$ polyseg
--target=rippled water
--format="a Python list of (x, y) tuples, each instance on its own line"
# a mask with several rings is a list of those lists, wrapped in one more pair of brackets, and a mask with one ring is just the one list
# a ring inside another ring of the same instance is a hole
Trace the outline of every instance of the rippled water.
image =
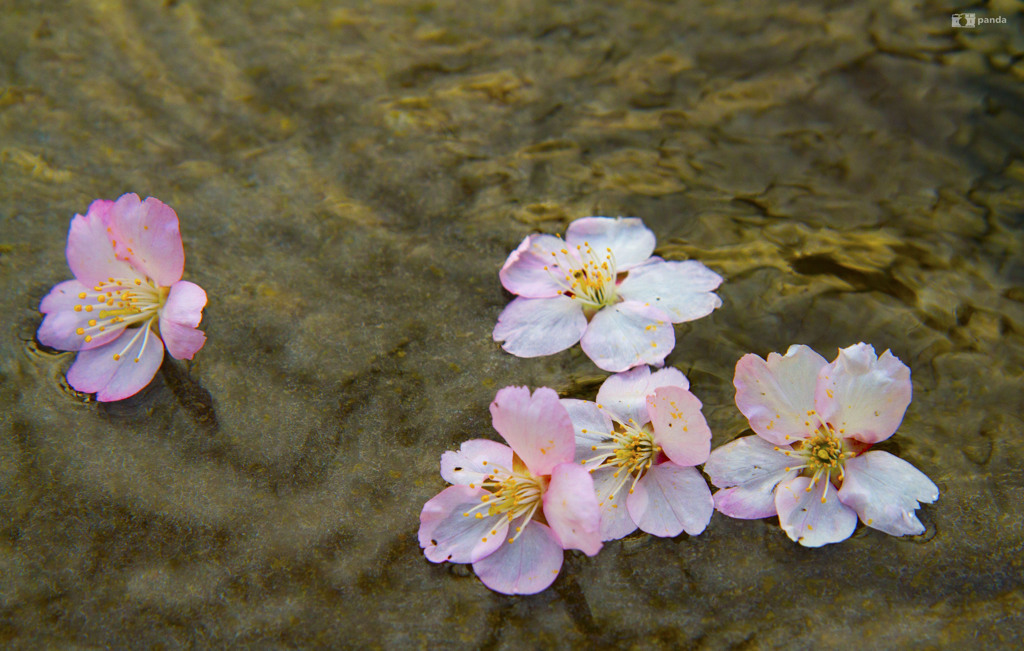
[[(1005, 16), (1008, 24), (952, 29), (948, 4), (926, 2), (293, 2), (8, 2), (0, 19), (0, 264), (5, 331), (0, 345), (0, 641), (23, 648), (277, 646), (518, 648), (537, 646), (707, 647), (860, 646), (900, 649), (1022, 644), (1024, 269), (1024, 42), (1020, 2), (989, 2), (977, 15)], [(438, 457), (469, 437), (493, 437), (487, 405), (505, 384), (549, 385), (565, 395), (592, 398), (604, 376), (578, 349), (531, 361), (505, 355), (489, 336), (507, 300), (496, 273), (509, 251), (530, 231), (560, 232), (575, 217), (596, 214), (642, 216), (668, 259), (699, 259), (725, 277), (722, 308), (709, 318), (677, 327), (677, 346), (667, 361), (686, 372), (720, 446), (747, 428), (733, 402), (732, 371), (738, 357), (807, 343), (826, 356), (859, 340), (890, 349), (912, 369), (914, 400), (889, 448), (921, 469), (940, 486), (941, 499), (919, 511), (927, 533), (902, 540), (862, 527), (845, 543), (811, 551), (789, 541), (773, 520), (740, 522), (716, 514), (704, 535), (666, 540), (639, 535), (609, 545), (594, 559), (572, 552), (554, 588), (531, 598), (491, 594), (464, 566), (436, 566), (423, 559), (415, 537), (421, 504), (442, 488)], [(147, 391), (123, 403), (102, 406), (71, 392), (62, 379), (73, 355), (41, 350), (34, 341), (39, 302), (52, 285), (71, 276), (63, 256), (69, 219), (96, 198), (114, 198), (127, 191), (159, 197), (178, 211), (186, 249), (186, 276), (210, 294), (203, 325), (210, 341), (192, 363), (167, 363)]]

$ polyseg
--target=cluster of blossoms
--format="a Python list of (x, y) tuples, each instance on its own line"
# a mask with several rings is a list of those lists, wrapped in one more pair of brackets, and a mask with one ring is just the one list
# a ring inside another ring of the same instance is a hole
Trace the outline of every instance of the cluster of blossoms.
[[(452, 485), (427, 502), (422, 511), (419, 540), (429, 561), (470, 563), (486, 587), (508, 594), (535, 594), (552, 584), (561, 567), (564, 549), (578, 549), (592, 556), (606, 543), (639, 530), (657, 536), (697, 535), (705, 530), (715, 510), (735, 518), (777, 517), (784, 532), (803, 546), (815, 547), (844, 540), (854, 532), (858, 518), (868, 526), (893, 535), (915, 535), (925, 531), (914, 511), (938, 498), (938, 487), (911, 464), (870, 446), (894, 434), (911, 399), (910, 370), (888, 351), (880, 357), (864, 342), (845, 349), (830, 363), (806, 346), (792, 346), (784, 357), (772, 352), (766, 360), (749, 353), (738, 362), (735, 373), (736, 403), (755, 433), (710, 451), (712, 435), (686, 377), (674, 367), (655, 370), (674, 346), (673, 324), (707, 315), (722, 304), (714, 293), (722, 279), (696, 261), (668, 262), (653, 256), (654, 236), (639, 220), (594, 217), (574, 221), (564, 238), (531, 234), (509, 257), (499, 274), (504, 287), (518, 296), (502, 313), (492, 335), (507, 351), (524, 358), (555, 353), (581, 342), (584, 352), (602, 369), (616, 372), (600, 386), (596, 402), (559, 398), (553, 390), (510, 387), (500, 390), (491, 408), (494, 427), (509, 446), (477, 438), (442, 456), (441, 475)], [(701, 465), (718, 491), (713, 495), (697, 466)]]
[[(732, 517), (751, 519), (777, 516), (784, 533), (803, 546), (816, 547), (848, 539), (859, 521), (894, 536), (924, 533), (916, 509), (939, 498), (936, 485), (911, 464), (871, 446), (894, 435), (911, 400), (910, 369), (888, 351), (880, 357), (864, 342), (842, 350), (831, 364), (807, 346), (795, 345), (784, 355), (744, 355), (735, 368), (736, 403), (757, 436), (742, 437), (711, 451), (712, 434), (685, 376), (674, 367), (652, 371), (675, 346), (674, 324), (708, 315), (722, 304), (715, 291), (723, 279), (696, 261), (670, 262), (653, 256), (655, 237), (638, 219), (592, 217), (574, 221), (564, 238), (531, 234), (509, 257), (499, 273), (503, 286), (517, 296), (502, 312), (492, 335), (506, 351), (525, 358), (556, 353), (580, 342), (585, 353), (602, 369), (614, 372), (599, 388), (596, 402), (561, 398), (550, 388), (505, 387), (490, 405), (493, 427), (508, 445), (477, 438), (441, 456), (441, 475), (451, 485), (423, 505), (418, 540), (430, 562), (470, 563), (485, 586), (506, 594), (532, 594), (548, 588), (560, 571), (565, 550), (577, 549), (592, 557), (607, 543), (639, 530), (657, 536), (698, 535), (706, 529), (715, 510)], [(71, 221), (66, 256), (75, 278), (56, 285), (42, 301), (38, 341), (53, 348), (79, 352), (66, 377), (73, 388), (109, 402), (136, 394), (152, 380), (166, 352), (177, 359), (190, 359), (206, 342), (198, 328), (207, 296), (199, 286), (183, 280), (184, 256), (177, 215), (159, 200), (127, 194), (114, 201), (97, 201)], [(697, 466), (701, 465), (717, 491), (713, 494)]]
[(205, 344), (205, 334), (197, 329), (208, 297), (197, 284), (181, 280), (184, 268), (184, 252), (176, 213), (154, 197), (141, 201), (136, 194), (125, 194), (116, 201), (94, 200), (85, 215), (75, 215), (70, 226), (66, 254), (74, 279), (57, 284), (41, 302), (40, 311), (46, 315), (36, 335), (41, 343), (56, 349), (79, 352), (66, 377), (72, 388), (85, 393), (95, 393), (98, 401), (116, 401), (132, 396), (149, 384), (161, 364), (165, 350), (176, 359), (190, 359)]

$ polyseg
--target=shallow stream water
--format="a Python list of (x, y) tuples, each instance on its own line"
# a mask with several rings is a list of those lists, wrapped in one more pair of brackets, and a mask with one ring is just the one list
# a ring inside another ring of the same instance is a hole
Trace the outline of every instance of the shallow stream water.
[[(699, 648), (1018, 648), (1024, 641), (1024, 510), (1024, 19), (1020, 2), (993, 1), (971, 11), (1008, 22), (952, 29), (953, 6), (943, 2), (576, 2), (93, 0), (74, 2), (5, 0), (0, 12), (0, 306), (0, 644), (17, 648), (522, 648), (543, 647)], [(494, 437), (487, 406), (503, 385), (551, 386), (565, 396), (592, 398), (605, 376), (577, 348), (543, 359), (515, 359), (490, 340), (507, 295), (496, 272), (528, 232), (563, 232), (570, 220), (587, 215), (638, 215), (655, 232), (664, 258), (700, 260), (723, 276), (721, 310), (676, 329), (677, 345), (667, 361), (687, 374), (719, 446), (746, 432), (731, 383), (736, 360), (805, 343), (832, 360), (837, 349), (862, 341), (890, 350), (913, 370), (914, 399), (897, 434), (883, 445), (932, 477), (942, 496), (918, 512), (927, 533), (900, 539), (860, 526), (851, 540), (812, 551), (789, 541), (775, 520), (738, 521), (716, 514), (701, 536), (659, 539), (640, 534), (609, 544), (593, 559), (571, 551), (554, 587), (534, 597), (490, 593), (466, 567), (427, 563), (415, 539), (421, 505), (445, 486), (437, 471), (440, 455), (469, 438)], [(39, 302), (53, 284), (71, 277), (64, 255), (69, 219), (92, 201), (131, 191), (160, 198), (178, 211), (186, 252), (186, 275), (211, 297), (202, 324), (209, 341), (192, 363), (166, 361), (150, 388), (122, 403), (99, 404), (73, 392), (62, 378), (74, 355), (44, 350), (35, 341)]]

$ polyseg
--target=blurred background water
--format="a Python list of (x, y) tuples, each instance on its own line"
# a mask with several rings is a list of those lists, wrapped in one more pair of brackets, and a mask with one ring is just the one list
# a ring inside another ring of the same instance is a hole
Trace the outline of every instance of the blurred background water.
[[(0, 643), (13, 648), (396, 647), (502, 648), (607, 646), (639, 648), (1018, 647), (1022, 641), (1024, 270), (1024, 46), (1021, 2), (978, 2), (966, 10), (1007, 22), (952, 29), (949, 2), (834, 2), (577, 2), (90, 0), (75, 2), (4, 0), (0, 4), (0, 302), (5, 315), (0, 357)], [(927, 533), (899, 539), (862, 527), (845, 543), (811, 551), (789, 541), (774, 520), (741, 522), (716, 514), (704, 535), (665, 540), (638, 535), (610, 544), (594, 559), (571, 552), (554, 587), (535, 597), (509, 597), (488, 592), (465, 566), (432, 565), (415, 540), (420, 507), (445, 485), (438, 473), (439, 455), (471, 437), (493, 437), (487, 405), (506, 384), (550, 385), (566, 396), (592, 398), (604, 376), (578, 349), (530, 361), (506, 355), (489, 335), (508, 299), (496, 274), (505, 257), (530, 231), (561, 232), (575, 217), (637, 215), (657, 234), (660, 256), (700, 260), (724, 276), (721, 310), (681, 327), (668, 362), (687, 373), (719, 446), (743, 433), (747, 424), (733, 404), (732, 370), (739, 357), (807, 343), (831, 360), (837, 349), (864, 340), (911, 366), (915, 395), (899, 432), (885, 444), (940, 485), (940, 501), (918, 511)], [(69, 219), (92, 201), (130, 191), (159, 197), (180, 214), (188, 278), (207, 289), (206, 346), (191, 363), (166, 363), (149, 389), (123, 403), (100, 405), (70, 391), (62, 378), (74, 355), (39, 349), (39, 302), (52, 285), (71, 276), (63, 256)]]

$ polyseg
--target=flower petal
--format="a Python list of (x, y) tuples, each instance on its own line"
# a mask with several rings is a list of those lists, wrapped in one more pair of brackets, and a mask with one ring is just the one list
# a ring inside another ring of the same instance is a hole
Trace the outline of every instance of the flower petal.
[(206, 337), (204, 333), (195, 329), (202, 317), (202, 310), (208, 300), (205, 291), (197, 285), (188, 281), (178, 281), (172, 285), (166, 302), (160, 312), (159, 326), (161, 336), (169, 354), (176, 359), (191, 359), (205, 343)]
[(601, 516), (600, 533), (602, 541), (619, 539), (631, 533), (637, 529), (637, 525), (630, 515), (625, 501), (626, 489), (633, 483), (631, 478), (625, 482), (620, 482), (621, 477), (615, 477), (616, 467), (604, 467), (591, 472)]
[(877, 359), (872, 345), (861, 343), (841, 350), (833, 363), (820, 371), (815, 399), (818, 410), (842, 435), (868, 443), (875, 443), (891, 436), (899, 426), (911, 400), (912, 388), (909, 368), (887, 350)]
[(673, 323), (689, 321), (706, 316), (722, 305), (721, 299), (711, 291), (722, 283), (722, 278), (699, 262), (693, 260), (668, 262), (654, 257), (650, 262), (632, 269), (618, 287), (617, 292), (624, 299), (655, 306), (669, 315)]
[(707, 527), (714, 510), (714, 504), (708, 485), (698, 471), (691, 467), (681, 467), (669, 462), (653, 465), (637, 483), (633, 493), (628, 496), (627, 505), (630, 515), (643, 531), (660, 537), (674, 537), (685, 531), (691, 535), (698, 535)]
[(593, 317), (581, 340), (582, 349), (598, 367), (606, 371), (619, 372), (643, 364), (660, 364), (675, 345), (674, 330), (667, 315), (659, 309), (628, 300), (602, 309)]
[[(479, 505), (489, 493), (479, 488), (474, 489), (467, 486), (450, 486), (424, 504), (420, 515), (419, 542), (428, 560), (434, 563), (448, 561), (459, 563), (471, 563), (486, 557), (502, 545), (508, 530), (508, 522), (502, 517), (488, 515), (485, 509), (473, 513), (469, 511)], [(483, 517), (477, 518), (475, 513), (480, 513)]]
[(819, 371), (828, 365), (827, 361), (807, 346), (795, 345), (790, 347), (785, 356), (770, 352), (767, 362), (754, 354), (747, 354), (740, 359), (735, 370), (736, 403), (741, 412), (747, 417), (753, 430), (767, 440), (780, 445), (786, 444), (790, 441), (807, 437), (820, 426), (814, 415), (815, 406), (814, 395)]
[(207, 302), (207, 295), (201, 287), (189, 281), (178, 281), (171, 286), (165, 303), (161, 311), (161, 318), (194, 328), (198, 326), (202, 318), (202, 312)]
[(838, 496), (843, 503), (855, 510), (866, 525), (896, 536), (922, 534), (925, 529), (914, 513), (921, 503), (932, 503), (939, 497), (938, 487), (923, 473), (911, 464), (886, 452), (875, 450), (849, 460), (845, 465), (845, 478)]
[(586, 464), (581, 463), (602, 453), (592, 450), (593, 446), (599, 445), (608, 438), (613, 427), (611, 419), (594, 402), (572, 399), (562, 399), (561, 402), (568, 412), (573, 425), (575, 436), (575, 450), (574, 461), (589, 469), (600, 464), (601, 458)]
[(560, 274), (564, 275), (550, 254), (564, 247), (564, 243), (555, 236), (536, 234), (526, 237), (516, 250), (511, 253), (499, 272), (501, 283), (511, 293), (530, 298), (556, 297), (563, 285), (557, 280)]
[(134, 269), (129, 263), (116, 256), (106, 220), (114, 202), (103, 200), (93, 201), (85, 216), (76, 214), (72, 220), (69, 232), (66, 253), (68, 263), (76, 279), (88, 287), (92, 287), (102, 280), (112, 277), (130, 279), (141, 278), (141, 274)]
[[(140, 328), (125, 330), (119, 338), (101, 347), (79, 352), (67, 375), (68, 382), (75, 390), (85, 393), (95, 393), (98, 401), (104, 402), (120, 400), (134, 395), (150, 383), (163, 359), (164, 347), (160, 339), (147, 325)], [(118, 359), (114, 358), (115, 354), (119, 355)]]
[(205, 333), (195, 328), (184, 326), (172, 321), (160, 318), (160, 333), (169, 354), (176, 359), (192, 359), (195, 353), (199, 351), (205, 343), (206, 339)]
[(646, 261), (652, 255), (656, 242), (655, 235), (637, 218), (628, 218), (588, 217), (575, 220), (568, 228), (565, 237), (566, 243), (571, 247), (587, 245), (600, 256), (610, 248), (614, 257), (616, 268), (619, 272), (628, 270)]
[(114, 202), (104, 219), (105, 224), (110, 230), (110, 237), (115, 242), (114, 249), (119, 257), (127, 260), (137, 269), (149, 276), (160, 286), (169, 287), (181, 279), (184, 265), (184, 254), (177, 216), (173, 209), (157, 199), (149, 197), (143, 203), (135, 193), (127, 193)]
[(590, 556), (596, 555), (602, 546), (600, 531), (600, 513), (592, 479), (590, 473), (580, 465), (572, 463), (562, 463), (553, 469), (550, 483), (543, 497), (544, 514), (548, 524), (560, 542), (563, 549), (578, 549)]
[(857, 513), (838, 498), (832, 485), (828, 486), (829, 492), (824, 503), (821, 498), (824, 486), (819, 485), (810, 491), (806, 490), (811, 482), (811, 478), (801, 476), (781, 483), (778, 487), (775, 498), (780, 524), (790, 538), (806, 547), (818, 547), (828, 544), (842, 541), (851, 536), (857, 524)]
[(79, 328), (85, 330), (91, 327), (89, 321), (97, 318), (97, 311), (75, 310), (74, 306), (82, 306), (85, 301), (78, 296), (90, 289), (77, 280), (70, 280), (57, 284), (41, 302), (40, 311), (46, 315), (37, 332), (37, 337), (42, 344), (59, 350), (74, 351), (99, 347), (119, 337), (126, 326), (122, 324), (113, 324), (105, 327), (103, 332), (90, 329), (91, 341), (86, 342), (83, 335), (76, 334)]
[(791, 451), (790, 446), (776, 446), (757, 436), (746, 436), (735, 440), (712, 451), (704, 469), (714, 485), (723, 489), (714, 494), (716, 509), (731, 517), (745, 519), (757, 519), (776, 515), (775, 492), (779, 483), (796, 477), (800, 470), (786, 470), (797, 462), (785, 455), (785, 451)]
[(546, 526), (534, 520), (526, 524), (515, 543), (506, 542), (495, 552), (473, 564), (473, 568), (480, 580), (490, 589), (505, 594), (535, 594), (549, 587), (559, 573), (563, 560), (564, 552), (553, 532)]
[(674, 464), (681, 466), (692, 466), (703, 463), (708, 459), (712, 434), (701, 411), (702, 403), (689, 390), (673, 386), (656, 388), (653, 395), (647, 396), (647, 403), (654, 432), (654, 441)]
[(687, 390), (689, 386), (688, 380), (682, 372), (672, 366), (651, 373), (650, 367), (644, 365), (608, 377), (601, 386), (597, 395), (597, 402), (622, 423), (627, 424), (632, 420), (638, 428), (650, 421), (646, 401), (648, 395), (653, 393), (655, 389), (664, 386), (676, 386)]
[(553, 354), (566, 349), (578, 342), (587, 328), (587, 321), (580, 304), (565, 295), (548, 298), (515, 298), (501, 313), (492, 335), (495, 342), (503, 342), (502, 348), (511, 354), (521, 357), (535, 357)]
[(575, 445), (573, 426), (566, 408), (561, 404), (555, 391), (545, 387), (538, 388), (531, 397), (528, 387), (506, 387), (500, 390), (490, 406), (493, 427), (507, 442), (534, 475), (549, 475), (558, 463), (572, 462)]
[(512, 449), (500, 443), (484, 439), (474, 439), (463, 442), (458, 451), (447, 451), (442, 455), (440, 465), (441, 475), (448, 483), (478, 487), (495, 466), (512, 470), (513, 458)]

